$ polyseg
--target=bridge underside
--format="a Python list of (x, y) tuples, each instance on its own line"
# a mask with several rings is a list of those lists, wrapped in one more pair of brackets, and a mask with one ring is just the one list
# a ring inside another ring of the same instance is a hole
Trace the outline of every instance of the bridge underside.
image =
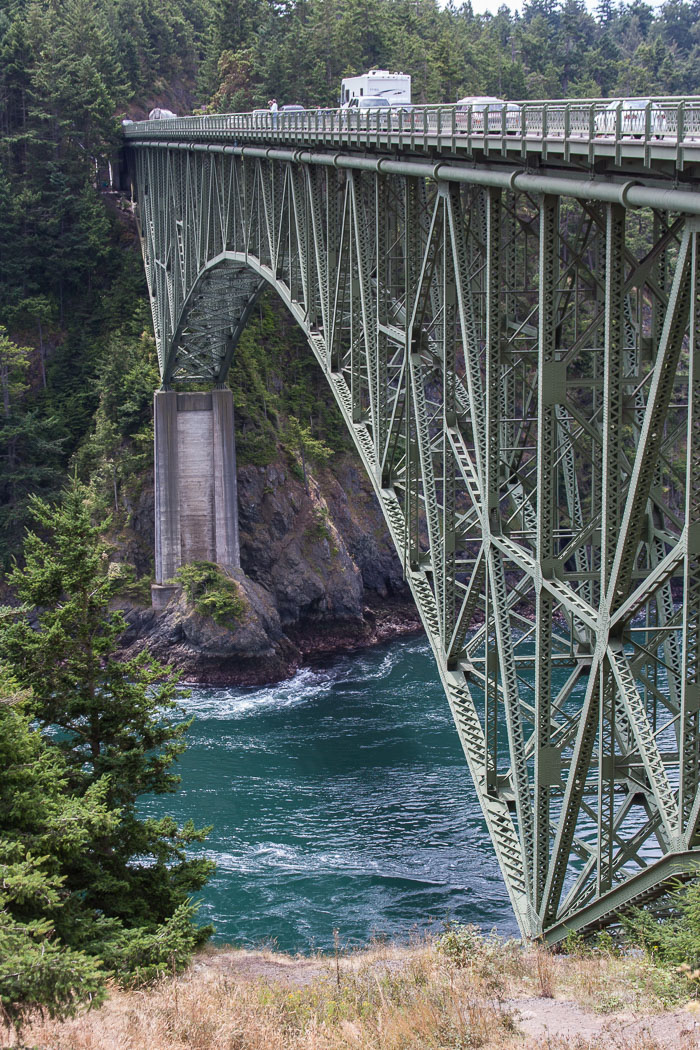
[(697, 868), (700, 766), (698, 635), (700, 596), (700, 366), (697, 310), (700, 285), (698, 220), (678, 213), (585, 199), (532, 193), (363, 170), (142, 142), (133, 149), (145, 261), (164, 385), (225, 381), (233, 349), (262, 286), (272, 285), (296, 318), (326, 376), (372, 482), (422, 616), (518, 921), (524, 934), (558, 940), (570, 929), (605, 924), (631, 904), (657, 896), (672, 878)]

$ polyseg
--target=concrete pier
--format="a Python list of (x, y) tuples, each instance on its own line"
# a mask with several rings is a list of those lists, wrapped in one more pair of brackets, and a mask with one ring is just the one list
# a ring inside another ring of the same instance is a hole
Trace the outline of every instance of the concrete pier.
[(230, 389), (224, 388), (207, 393), (181, 393), (157, 390), (154, 400), (156, 582), (152, 588), (153, 607), (161, 608), (169, 601), (177, 587), (170, 582), (181, 565), (195, 561), (212, 561), (226, 568), (238, 567), (240, 563), (233, 401)]

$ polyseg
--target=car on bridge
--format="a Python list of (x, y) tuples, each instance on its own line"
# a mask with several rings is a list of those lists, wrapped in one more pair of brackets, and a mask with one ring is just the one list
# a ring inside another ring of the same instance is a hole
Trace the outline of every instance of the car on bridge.
[(341, 107), (342, 123), (343, 127), (363, 129), (370, 129), (375, 128), (386, 129), (390, 127), (392, 108), (387, 98), (377, 96), (352, 97), (348, 103)]
[(663, 107), (647, 98), (638, 99), (616, 100), (595, 116), (595, 130), (597, 136), (615, 136), (619, 131), (620, 137), (641, 138), (648, 132), (658, 139), (663, 138), (668, 129), (667, 117)]
[[(478, 134), (502, 134), (504, 129), (507, 134), (518, 134), (521, 129), (521, 108), (518, 104), (494, 97), (486, 96), (467, 96), (456, 102), (456, 131)], [(471, 124), (469, 124), (469, 114), (471, 110)]]

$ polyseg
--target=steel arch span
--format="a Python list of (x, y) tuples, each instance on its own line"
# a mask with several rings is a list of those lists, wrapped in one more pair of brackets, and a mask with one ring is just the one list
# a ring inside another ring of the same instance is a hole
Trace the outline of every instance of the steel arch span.
[(516, 183), (484, 185), (478, 164), (453, 181), (422, 174), (417, 163), (398, 171), (368, 156), (327, 154), (316, 164), (309, 153), (142, 140), (132, 150), (145, 262), (163, 384), (224, 383), (235, 345), (263, 285), (273, 286), (307, 335), (377, 494), (427, 633), (518, 922), (524, 934), (552, 940), (612, 920), (624, 907), (655, 897), (674, 875), (695, 872), (700, 858), (700, 637), (700, 326), (700, 220), (673, 206), (672, 194), (641, 210), (629, 210), (629, 182), (572, 196), (559, 179), (539, 178), (537, 193)]

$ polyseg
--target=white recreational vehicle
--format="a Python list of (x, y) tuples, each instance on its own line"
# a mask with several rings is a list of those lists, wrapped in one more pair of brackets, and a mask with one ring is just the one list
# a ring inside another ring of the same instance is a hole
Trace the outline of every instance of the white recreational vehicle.
[(341, 83), (341, 93), (340, 104), (342, 108), (347, 107), (353, 99), (358, 99), (367, 97), (386, 98), (390, 105), (400, 106), (411, 102), (411, 75), (383, 70), (374, 69), (362, 75), (343, 79)]

